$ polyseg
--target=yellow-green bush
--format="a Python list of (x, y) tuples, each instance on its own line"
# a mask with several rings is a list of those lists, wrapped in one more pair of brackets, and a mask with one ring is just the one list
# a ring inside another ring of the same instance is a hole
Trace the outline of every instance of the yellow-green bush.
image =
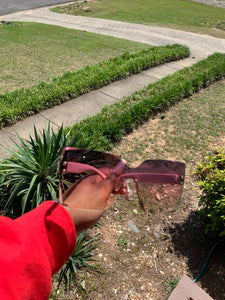
[(206, 233), (211, 234), (218, 234), (221, 236), (225, 236), (225, 149), (218, 149), (218, 151), (210, 156), (206, 158), (205, 162), (200, 163), (197, 167), (196, 173), (198, 178), (198, 184), (201, 190), (201, 194), (199, 198), (200, 202), (201, 208), (200, 212), (207, 216), (210, 219), (205, 229)]

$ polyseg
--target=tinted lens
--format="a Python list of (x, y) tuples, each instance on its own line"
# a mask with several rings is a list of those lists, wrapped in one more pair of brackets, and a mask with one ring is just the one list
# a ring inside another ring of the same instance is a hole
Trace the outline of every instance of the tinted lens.
[(171, 174), (177, 174), (181, 176), (184, 176), (185, 174), (185, 164), (180, 162), (167, 160), (146, 160), (140, 165), (139, 165), (138, 169), (146, 169), (146, 171), (154, 173)]
[(154, 173), (159, 174), (158, 178), (165, 180), (167, 174), (174, 174), (178, 175), (178, 184), (164, 183), (152, 183), (150, 182), (136, 181), (136, 188), (140, 203), (144, 210), (149, 211), (153, 213), (164, 211), (174, 211), (179, 204), (183, 188), (183, 184), (185, 175), (185, 164), (179, 162), (160, 160), (149, 160), (142, 163), (138, 168), (142, 172), (146, 171)]
[(121, 159), (117, 156), (109, 153), (106, 153), (98, 151), (85, 149), (73, 148), (74, 149), (69, 148), (69, 150), (66, 150), (61, 161), (61, 164), (63, 164), (63, 161), (68, 161), (86, 164), (97, 168), (106, 167), (115, 167)]
[[(59, 173), (62, 173), (63, 167), (63, 163), (66, 162), (75, 162), (85, 164), (92, 166), (96, 168), (107, 167), (115, 167), (121, 159), (117, 156), (112, 154), (93, 150), (76, 148), (66, 148), (62, 156), (59, 166)], [(87, 174), (88, 173), (82, 174), (73, 174), (69, 173), (67, 174), (62, 174), (61, 176), (62, 188), (63, 192), (69, 187), (76, 181), (81, 179), (83, 176)]]
[(136, 185), (137, 192), (140, 203), (142, 207), (145, 211), (150, 211), (151, 213), (155, 213), (165, 211), (170, 212), (176, 210), (179, 204), (183, 188), (183, 184), (152, 184), (137, 182)]

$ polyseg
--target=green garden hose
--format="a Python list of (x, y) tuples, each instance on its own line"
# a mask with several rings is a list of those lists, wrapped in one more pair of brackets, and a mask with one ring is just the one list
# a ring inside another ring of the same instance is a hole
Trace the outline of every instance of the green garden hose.
[(218, 241), (214, 244), (210, 250), (205, 262), (202, 268), (198, 274), (194, 279), (193, 281), (196, 282), (200, 277), (204, 271), (207, 265), (211, 255), (213, 251), (218, 244), (225, 239), (225, 237), (224, 237)]

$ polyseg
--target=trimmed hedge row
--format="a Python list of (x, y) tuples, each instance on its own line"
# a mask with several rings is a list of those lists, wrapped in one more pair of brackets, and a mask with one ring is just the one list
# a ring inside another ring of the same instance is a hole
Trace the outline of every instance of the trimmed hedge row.
[(131, 131), (140, 124), (146, 121), (150, 115), (163, 110), (180, 100), (191, 95), (196, 92), (201, 88), (208, 86), (212, 82), (220, 79), (225, 76), (225, 54), (216, 53), (190, 67), (185, 68), (154, 83), (150, 84), (143, 89), (134, 93), (131, 95), (112, 105), (104, 107), (102, 111), (96, 115), (80, 122), (69, 129), (69, 133), (71, 137), (79, 134), (79, 140), (84, 143), (89, 143), (89, 147), (97, 148), (100, 150), (109, 150), (114, 142), (118, 140), (126, 133)]
[(64, 102), (94, 89), (97, 89), (112, 82), (136, 73), (140, 72), (145, 69), (167, 62), (181, 59), (190, 55), (189, 48), (178, 44), (155, 47), (133, 53), (125, 53), (117, 57), (103, 61), (95, 65), (87, 66), (77, 71), (65, 73), (63, 76), (53, 78), (48, 82), (43, 82), (36, 86), (29, 88), (17, 90), (0, 95), (0, 103), (1, 107), (0, 112), (0, 127), (6, 126), (14, 123), (18, 120), (41, 111), (45, 109)]

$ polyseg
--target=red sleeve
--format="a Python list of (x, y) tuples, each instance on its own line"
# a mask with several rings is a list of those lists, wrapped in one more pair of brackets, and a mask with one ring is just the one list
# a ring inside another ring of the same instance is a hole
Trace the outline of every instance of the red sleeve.
[(67, 211), (60, 205), (52, 201), (46, 201), (37, 208), (15, 220), (4, 217), (0, 217), (0, 299), (30, 299), (35, 300), (48, 299), (51, 291), (51, 281), (52, 275), (60, 269), (68, 258), (74, 252), (76, 240), (76, 235), (73, 221)]

